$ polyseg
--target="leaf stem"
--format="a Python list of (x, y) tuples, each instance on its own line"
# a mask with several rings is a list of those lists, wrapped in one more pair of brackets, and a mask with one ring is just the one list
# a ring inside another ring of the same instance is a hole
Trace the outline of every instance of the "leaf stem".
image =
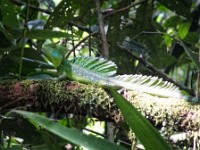
[(26, 8), (27, 8), (26, 12), (25, 21), (23, 32), (22, 46), (21, 50), (20, 59), (19, 65), (19, 69), (18, 76), (20, 80), (21, 78), (21, 77), (23, 62), (24, 50), (26, 39), (27, 25), (28, 20), (29, 8), (30, 0), (27, 0), (27, 4)]

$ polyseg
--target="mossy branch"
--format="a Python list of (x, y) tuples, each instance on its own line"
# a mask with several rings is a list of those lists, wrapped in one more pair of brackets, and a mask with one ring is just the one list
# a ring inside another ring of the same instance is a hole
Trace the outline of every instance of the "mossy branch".
[[(0, 110), (21, 109), (30, 111), (49, 112), (57, 114), (64, 114), (73, 113), (74, 115), (78, 115), (94, 117), (104, 121), (123, 122), (123, 120), (112, 98), (106, 90), (97, 85), (87, 85), (72, 81), (62, 81), (42, 80), (38, 81), (30, 80), (25, 80), (23, 81), (8, 81), (0, 83)], [(191, 103), (186, 101), (182, 99), (164, 98), (158, 97), (143, 93), (132, 92), (128, 92), (124, 91), (124, 96), (147, 117), (149, 121), (153, 123), (158, 129), (162, 128), (162, 132), (169, 138), (175, 133), (180, 132), (186, 133), (187, 137), (187, 142), (191, 142), (191, 138), (199, 138), (200, 122), (200, 107), (199, 103)]]

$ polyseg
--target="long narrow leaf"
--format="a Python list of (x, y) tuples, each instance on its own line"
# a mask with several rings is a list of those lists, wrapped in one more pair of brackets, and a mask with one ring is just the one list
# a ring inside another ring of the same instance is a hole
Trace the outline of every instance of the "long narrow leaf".
[(2, 19), (3, 24), (12, 28), (16, 28), (15, 29), (19, 28), (19, 24), (15, 13), (13, 3), (12, 4), (10, 0), (1, 0), (1, 12), (2, 16), (1, 16), (3, 20)]
[[(67, 33), (59, 31), (54, 31), (46, 29), (42, 29), (44, 30), (33, 30), (27, 31), (27, 37), (30, 38), (43, 40), (44, 39), (49, 39), (57, 37), (63, 37), (70, 38), (70, 35)], [(21, 35), (20, 35), (18, 36), (23, 36)]]
[(183, 42), (179, 41), (179, 42), (181, 45), (181, 47), (182, 45), (186, 53), (189, 57), (191, 60), (195, 65), (200, 72), (200, 63), (198, 59), (197, 55), (194, 54), (191, 49), (188, 48)]
[(133, 106), (121, 95), (115, 90), (114, 89), (110, 89), (111, 92), (114, 97), (115, 101), (117, 105), (120, 109), (123, 115), (123, 116), (132, 130), (135, 134), (136, 136), (141, 142), (147, 150), (170, 150), (171, 148), (167, 143), (160, 135), (156, 129), (148, 122), (144, 116), (142, 116), (140, 112)]
[(93, 150), (99, 150), (106, 149), (104, 150), (112, 149), (119, 150), (123, 150), (125, 149), (121, 147), (116, 145), (115, 144), (103, 139), (101, 139), (91, 135), (86, 135), (79, 131), (75, 129), (65, 127), (53, 121), (51, 121), (47, 118), (43, 116), (33, 113), (24, 111), (14, 110), (13, 112), (17, 113), (35, 122), (41, 126), (42, 127), (58, 136), (71, 142), (79, 146), (83, 146), (85, 148)]

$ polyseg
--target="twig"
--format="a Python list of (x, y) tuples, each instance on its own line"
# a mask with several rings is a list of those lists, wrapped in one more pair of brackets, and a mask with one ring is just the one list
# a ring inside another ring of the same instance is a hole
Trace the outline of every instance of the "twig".
[(168, 81), (174, 84), (180, 88), (181, 89), (187, 92), (191, 95), (194, 95), (194, 92), (190, 89), (189, 89), (183, 85), (180, 84), (175, 81), (167, 76), (168, 75), (164, 73), (159, 70), (153, 66), (153, 65), (142, 58), (137, 56), (133, 54), (130, 50), (123, 46), (118, 44), (119, 48), (123, 49), (124, 51), (131, 55), (137, 60), (141, 63), (147, 68), (156, 73), (160, 75), (159, 76)]
[(109, 13), (104, 16), (105, 18), (116, 14), (117, 13), (128, 10), (129, 9), (132, 7), (143, 4), (144, 3), (148, 1), (146, 0), (142, 0), (142, 1), (134, 3), (131, 4), (123, 8), (113, 11)]
[(21, 50), (20, 59), (19, 65), (19, 69), (18, 76), (20, 80), (21, 77), (23, 63), (24, 50), (25, 48), (26, 39), (27, 25), (28, 21), (29, 9), (30, 0), (27, 0), (26, 10), (27, 8), (26, 12), (25, 21), (23, 32), (22, 46)]
[(82, 130), (85, 130), (100, 136), (105, 138), (106, 136), (106, 135), (99, 133), (95, 131), (91, 130), (87, 128), (82, 128)]
[(104, 21), (103, 16), (101, 12), (100, 4), (99, 0), (95, 0), (97, 12), (98, 14), (98, 20), (100, 32), (102, 43), (102, 55), (106, 58), (110, 57), (109, 56), (108, 46), (106, 34), (104, 28)]
[(84, 31), (88, 33), (92, 33), (92, 29), (91, 31), (89, 28), (79, 25), (76, 24), (72, 21), (71, 20), (68, 24), (71, 26), (75, 26), (76, 27), (80, 30)]
[(117, 140), (117, 143), (123, 144), (131, 147), (132, 145), (132, 144), (121, 140)]
[(84, 38), (80, 41), (79, 42), (79, 43), (74, 46), (73, 49), (72, 49), (65, 55), (65, 59), (67, 59), (73, 51), (76, 51), (74, 50), (89, 38), (89, 37), (97, 34), (99, 32), (94, 32), (90, 34)]
[(37, 63), (43, 66), (52, 67), (53, 67), (53, 66), (47, 63), (37, 60), (27, 58), (23, 57), (22, 59), (25, 61), (32, 62), (33, 63)]
[(155, 32), (147, 31), (143, 31), (138, 34), (133, 37), (135, 38), (143, 34), (158, 34), (167, 36), (172, 38), (178, 41), (180, 41), (178, 39), (173, 36), (169, 35), (169, 34), (157, 31)]
[(0, 106), (0, 111), (9, 106), (22, 100), (20, 97), (19, 98), (9, 102), (2, 106)]
[[(72, 26), (71, 25), (71, 30), (72, 34), (71, 32), (72, 36), (72, 46), (74, 49), (75, 44), (74, 42), (74, 38), (73, 34), (74, 36), (74, 31)], [(76, 54), (74, 50), (73, 53), (74, 57), (76, 57)]]
[[(89, 46), (88, 44), (89, 50), (89, 56), (91, 56), (92, 50), (91, 45), (92, 47), (92, 42), (91, 31), (89, 34), (89, 41), (88, 42)], [(90, 7), (91, 9), (91, 5), (89, 3), (89, 30), (91, 30), (91, 20), (92, 18), (91, 11)]]

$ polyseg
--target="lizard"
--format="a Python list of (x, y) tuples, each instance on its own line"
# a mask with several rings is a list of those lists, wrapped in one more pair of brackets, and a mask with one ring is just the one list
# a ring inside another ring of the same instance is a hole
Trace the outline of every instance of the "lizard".
[[(80, 57), (75, 57), (70, 60), (65, 59), (66, 52), (66, 48), (62, 46), (53, 43), (49, 44), (43, 44), (42, 48), (42, 52), (43, 56), (47, 62), (54, 66), (57, 70), (58, 76), (58, 81), (66, 78), (77, 81), (82, 83), (91, 84), (97, 84), (106, 88), (111, 87), (118, 89), (123, 88), (127, 90), (131, 90), (141, 92), (143, 92), (163, 97), (167, 97), (189, 99), (188, 96), (184, 95), (180, 89), (172, 83), (165, 81), (161, 78), (150, 76), (138, 74), (132, 75), (116, 75), (117, 67), (115, 63), (111, 61), (104, 59), (104, 58), (84, 56)], [(193, 98), (192, 101), (197, 101), (196, 98)]]

